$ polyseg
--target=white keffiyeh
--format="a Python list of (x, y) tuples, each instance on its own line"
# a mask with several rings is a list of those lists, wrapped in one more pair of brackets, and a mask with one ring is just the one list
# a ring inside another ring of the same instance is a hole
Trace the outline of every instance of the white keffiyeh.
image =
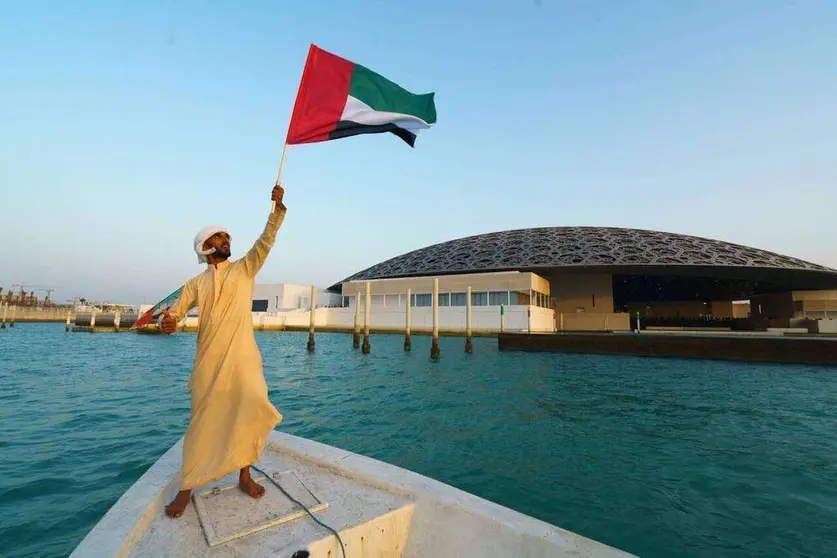
[(218, 225), (209, 225), (200, 230), (194, 238), (194, 249), (198, 257), (199, 263), (208, 263), (207, 256), (215, 252), (214, 248), (206, 250), (203, 249), (203, 245), (205, 241), (215, 234), (222, 232), (229, 234), (226, 228)]

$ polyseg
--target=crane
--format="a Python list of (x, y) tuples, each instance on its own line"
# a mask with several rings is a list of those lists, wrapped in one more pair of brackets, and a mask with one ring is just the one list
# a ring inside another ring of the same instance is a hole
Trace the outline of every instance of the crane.
[[(6, 295), (7, 299), (7, 302), (11, 302), (13, 294), (12, 290), (17, 286), (20, 290), (17, 300), (18, 304), (33, 306), (37, 305), (37, 299), (35, 296), (35, 292), (46, 292), (46, 295), (43, 301), (44, 305), (48, 305), (52, 302), (50, 300), (51, 294), (57, 289), (52, 286), (47, 286), (23, 284), (13, 284)], [(27, 297), (27, 290), (29, 290), (29, 294)]]

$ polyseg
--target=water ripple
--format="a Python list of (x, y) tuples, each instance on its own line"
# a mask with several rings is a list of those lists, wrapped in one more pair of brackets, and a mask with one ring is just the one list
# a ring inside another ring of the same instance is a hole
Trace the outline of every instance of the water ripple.
[[(415, 337), (413, 353), (404, 354), (399, 336), (373, 336), (371, 356), (352, 350), (350, 336), (319, 334), (316, 354), (305, 352), (305, 334), (257, 333), (272, 401), (286, 417), (280, 429), (401, 465), (545, 520), (643, 556), (707, 556), (830, 555), (837, 542), (837, 442), (834, 437), (837, 396), (834, 368), (566, 355), (499, 353), (493, 340), (475, 339), (475, 354), (465, 356), (461, 339), (442, 338), (442, 360), (429, 360), (429, 338)], [(183, 434), (189, 418), (188, 380), (196, 337), (188, 334), (163, 338), (150, 336), (65, 334), (62, 325), (24, 324), (0, 334), (0, 546), (4, 556), (65, 556), (117, 499)]]

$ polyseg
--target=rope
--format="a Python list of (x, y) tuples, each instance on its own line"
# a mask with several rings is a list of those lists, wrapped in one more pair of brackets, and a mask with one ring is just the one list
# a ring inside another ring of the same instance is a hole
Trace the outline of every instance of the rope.
[(302, 503), (297, 500), (292, 496), (271, 476), (264, 471), (254, 465), (250, 465), (251, 468), (260, 473), (271, 482), (287, 497), (293, 502), (304, 509), (311, 518), (317, 523), (335, 535), (340, 545), (343, 557), (346, 558), (346, 554), (343, 542), (338, 532), (331, 527), (322, 522), (312, 514), (312, 512)]

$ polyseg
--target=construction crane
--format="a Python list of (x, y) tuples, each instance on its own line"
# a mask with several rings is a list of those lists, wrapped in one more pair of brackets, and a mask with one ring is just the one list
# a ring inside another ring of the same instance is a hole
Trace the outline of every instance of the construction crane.
[[(13, 296), (13, 289), (16, 287), (20, 289), (17, 299), (17, 304), (24, 306), (36, 306), (38, 301), (37, 297), (35, 297), (35, 292), (47, 292), (43, 302), (44, 305), (51, 305), (50, 299), (52, 292), (56, 291), (55, 287), (49, 286), (32, 285), (24, 284), (13, 284), (6, 295), (7, 303), (12, 302)], [(27, 290), (29, 291), (28, 297)]]

